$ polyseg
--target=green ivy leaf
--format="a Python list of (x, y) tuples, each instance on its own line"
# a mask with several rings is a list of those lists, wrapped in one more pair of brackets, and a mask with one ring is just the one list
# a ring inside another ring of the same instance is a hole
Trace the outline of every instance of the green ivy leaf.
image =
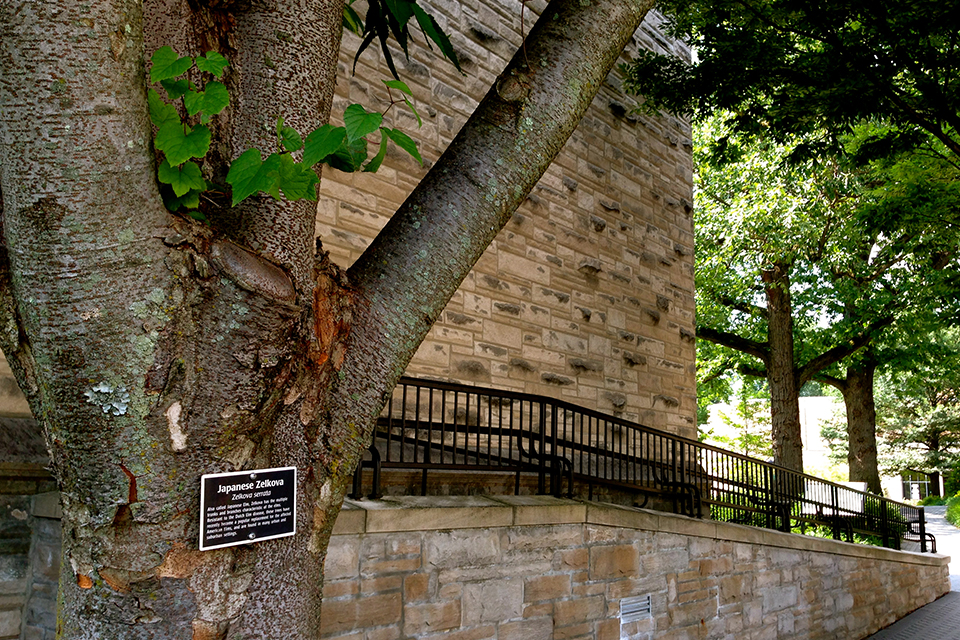
[(344, 5), (343, 16), (343, 29), (348, 30), (359, 36), (363, 35), (364, 27), (363, 22), (359, 15), (351, 6), (353, 0), (350, 1), (350, 2)]
[(406, 83), (399, 80), (383, 80), (383, 83), (389, 88), (396, 89), (408, 95), (413, 96), (412, 92)]
[(458, 71), (463, 73), (456, 53), (448, 37), (433, 17), (433, 16), (427, 13), (418, 5), (414, 4), (412, 8), (413, 12), (422, 31), (428, 38), (436, 43), (442, 54), (452, 62)]
[(366, 141), (362, 139), (349, 142), (345, 139), (335, 152), (324, 159), (327, 164), (336, 169), (346, 172), (354, 172), (360, 169), (367, 156), (367, 145)]
[(148, 93), (148, 105), (151, 120), (155, 126), (161, 127), (170, 122), (180, 123), (180, 118), (179, 114), (174, 106), (164, 101), (156, 90), (150, 89)]
[(315, 172), (294, 161), (290, 154), (281, 154), (279, 158), (278, 185), (287, 199), (292, 200), (304, 199), (316, 200), (316, 186), (319, 182)]
[(422, 119), (414, 105), (406, 96), (413, 96), (412, 92), (408, 86), (403, 82), (399, 80), (383, 80), (384, 84), (391, 89), (396, 89), (407, 95), (402, 97), (404, 101), (416, 118), (418, 123), (418, 127), (422, 127)]
[(381, 127), (381, 138), (379, 151), (375, 157), (371, 159), (369, 163), (363, 167), (363, 172), (376, 172), (380, 167), (386, 155), (388, 137), (384, 134), (385, 129)]
[(184, 97), (184, 102), (188, 115), (194, 115), (203, 112), (202, 121), (207, 121), (210, 116), (220, 113), (229, 103), (229, 95), (225, 86), (217, 81), (208, 82), (203, 91), (190, 91)]
[(180, 98), (188, 91), (190, 84), (187, 79), (183, 79), (175, 80), (168, 79), (160, 81), (161, 86), (165, 89), (168, 96), (172, 101)]
[[(176, 196), (170, 186), (166, 185), (161, 185), (161, 194), (164, 204), (169, 211), (178, 212), (181, 208), (196, 209), (199, 207), (201, 190), (191, 190), (181, 197)], [(187, 212), (196, 219), (206, 222), (205, 216), (198, 211)]]
[(291, 127), (284, 125), (283, 117), (278, 117), (277, 130), (277, 135), (281, 145), (286, 151), (293, 152), (297, 151), (303, 147), (303, 140), (299, 133)]
[(382, 115), (378, 113), (371, 113), (366, 111), (362, 105), (356, 104), (351, 104), (346, 109), (344, 113), (344, 122), (346, 130), (348, 142), (352, 143), (357, 140), (377, 130), (380, 126), (382, 122)]
[(307, 135), (305, 144), (302, 164), (309, 168), (320, 162), (338, 150), (346, 137), (346, 131), (344, 127), (336, 127), (330, 124), (326, 124)]
[(205, 125), (198, 125), (193, 128), (184, 125), (178, 121), (174, 122), (167, 122), (159, 128), (155, 142), (156, 148), (164, 153), (169, 163), (173, 166), (179, 165), (194, 157), (203, 158), (209, 149), (211, 138), (210, 130)]
[(158, 168), (158, 179), (163, 183), (170, 185), (177, 197), (182, 197), (191, 190), (204, 191), (208, 187), (202, 175), (199, 165), (193, 162), (187, 162), (179, 166), (171, 166), (165, 158)]
[(423, 160), (417, 148), (415, 141), (403, 132), (395, 129), (383, 128), (380, 130), (399, 147), (408, 153), (422, 165)]
[(228, 60), (219, 53), (211, 51), (206, 54), (206, 56), (201, 56), (196, 59), (196, 64), (199, 70), (210, 73), (216, 78), (220, 78), (223, 74), (224, 70), (229, 64)]
[(227, 183), (232, 186), (232, 207), (236, 205), (251, 195), (262, 191), (275, 193), (280, 163), (279, 157), (276, 153), (269, 156), (266, 162), (261, 160), (260, 150), (250, 148), (234, 161), (231, 165), (226, 178)]
[(415, 107), (409, 99), (404, 98), (405, 103), (417, 119), (418, 124), (418, 128), (422, 126), (422, 120), (420, 115)]
[(157, 83), (163, 80), (175, 78), (187, 72), (193, 64), (193, 58), (189, 57), (179, 57), (177, 53), (169, 46), (164, 46), (156, 51), (151, 58), (152, 64), (150, 75), (151, 82)]

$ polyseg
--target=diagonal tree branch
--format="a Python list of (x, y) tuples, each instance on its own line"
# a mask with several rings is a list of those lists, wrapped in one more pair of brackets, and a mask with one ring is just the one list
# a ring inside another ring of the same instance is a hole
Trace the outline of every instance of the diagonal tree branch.
[[(653, 2), (649, 0), (582, 2), (574, 0), (553, 0), (528, 36), (524, 49), (518, 52), (447, 150), (348, 273), (353, 292), (353, 323), (329, 412), (333, 423), (345, 415), (372, 421), (431, 326), (466, 275), (548, 167), (574, 129)], [(358, 450), (341, 452), (349, 460), (356, 460)]]
[(815, 377), (817, 373), (840, 361), (866, 346), (873, 340), (880, 331), (892, 324), (894, 320), (893, 316), (886, 316), (873, 322), (861, 333), (846, 343), (830, 349), (809, 361), (798, 369), (798, 384), (801, 386)]
[(758, 358), (766, 364), (769, 362), (769, 347), (764, 343), (747, 339), (733, 333), (721, 331), (708, 327), (698, 326), (696, 331), (697, 337), (719, 345), (727, 347)]

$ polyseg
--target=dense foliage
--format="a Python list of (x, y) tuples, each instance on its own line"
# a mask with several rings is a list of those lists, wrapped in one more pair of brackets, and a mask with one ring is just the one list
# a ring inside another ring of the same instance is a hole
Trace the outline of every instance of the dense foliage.
[[(629, 87), (648, 98), (653, 106), (681, 113), (707, 114), (725, 110), (737, 130), (759, 133), (783, 141), (799, 133), (836, 132), (849, 125), (875, 119), (896, 125), (885, 143), (895, 146), (912, 146), (920, 129), (937, 138), (953, 154), (960, 157), (960, 1), (937, 2), (906, 0), (878, 3), (867, 0), (838, 0), (827, 3), (811, 3), (792, 0), (662, 0), (658, 6), (671, 20), (674, 33), (690, 41), (697, 52), (697, 62), (691, 66), (653, 54), (642, 54), (630, 67)], [(808, 144), (799, 150), (805, 153), (830, 142), (821, 137), (818, 144)]]

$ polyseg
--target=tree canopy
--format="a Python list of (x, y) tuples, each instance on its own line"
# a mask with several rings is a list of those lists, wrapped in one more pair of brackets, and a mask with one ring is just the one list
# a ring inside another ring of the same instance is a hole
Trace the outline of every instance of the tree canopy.
[[(865, 160), (862, 150), (888, 134), (887, 128), (866, 123), (837, 138), (844, 145), (840, 152), (822, 156), (817, 162), (798, 162), (794, 151), (810, 138), (799, 134), (781, 144), (732, 131), (723, 115), (701, 124), (694, 153), (699, 162), (696, 220), (698, 337), (720, 347), (701, 343), (697, 364), (707, 377), (729, 367), (769, 378), (772, 390), (781, 385), (792, 407), (802, 386), (817, 376), (842, 388), (845, 383), (826, 373), (868, 345), (873, 345), (892, 327), (904, 332), (930, 326), (953, 314), (949, 308), (956, 286), (957, 231), (940, 213), (957, 208), (956, 169), (936, 139), (928, 138), (929, 153), (918, 150), (895, 157)], [(771, 314), (771, 277), (774, 265), (779, 275), (774, 292), (781, 296), (784, 315)], [(793, 376), (785, 381), (772, 378), (771, 367), (780, 358), (789, 362), (780, 370)], [(792, 338), (792, 344), (776, 346), (774, 321)], [(880, 489), (874, 461), (871, 484)], [(775, 420), (774, 441), (780, 438)], [(841, 365), (849, 370), (854, 360)], [(857, 401), (845, 395), (848, 405)]]
[[(826, 3), (811, 3), (792, 0), (665, 0), (657, 5), (671, 20), (674, 35), (688, 39), (698, 53), (693, 66), (651, 54), (641, 54), (630, 67), (629, 86), (649, 100), (652, 106), (680, 113), (726, 111), (736, 130), (763, 134), (781, 141), (799, 133), (834, 132), (869, 119), (895, 124), (886, 142), (893, 146), (911, 145), (918, 129), (935, 137), (956, 157), (960, 151), (960, 3), (901, 0), (879, 4), (865, 0), (842, 0)], [(819, 146), (812, 143), (798, 150), (803, 153)]]

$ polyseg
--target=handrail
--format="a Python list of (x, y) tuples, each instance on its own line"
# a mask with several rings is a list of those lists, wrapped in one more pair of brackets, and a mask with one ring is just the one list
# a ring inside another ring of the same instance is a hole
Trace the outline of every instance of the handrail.
[[(899, 548), (902, 537), (917, 538), (924, 553), (935, 542), (925, 528), (924, 509), (896, 502), (697, 441), (654, 429), (562, 400), (520, 392), (405, 377), (400, 380), (381, 414), (371, 447), (372, 460), (358, 467), (353, 496), (359, 497), (363, 467), (373, 467), (376, 475), (384, 468), (420, 470), (422, 494), (427, 492), (427, 472), (436, 470), (491, 471), (514, 474), (514, 492), (519, 494), (522, 475), (536, 475), (537, 492), (560, 495), (579, 493), (593, 500), (597, 491), (621, 491), (669, 502), (674, 512), (765, 527), (783, 531), (816, 529), (828, 531), (833, 538), (854, 541), (854, 535), (877, 537), (883, 545)], [(380, 494), (379, 477), (374, 479), (373, 494)]]

